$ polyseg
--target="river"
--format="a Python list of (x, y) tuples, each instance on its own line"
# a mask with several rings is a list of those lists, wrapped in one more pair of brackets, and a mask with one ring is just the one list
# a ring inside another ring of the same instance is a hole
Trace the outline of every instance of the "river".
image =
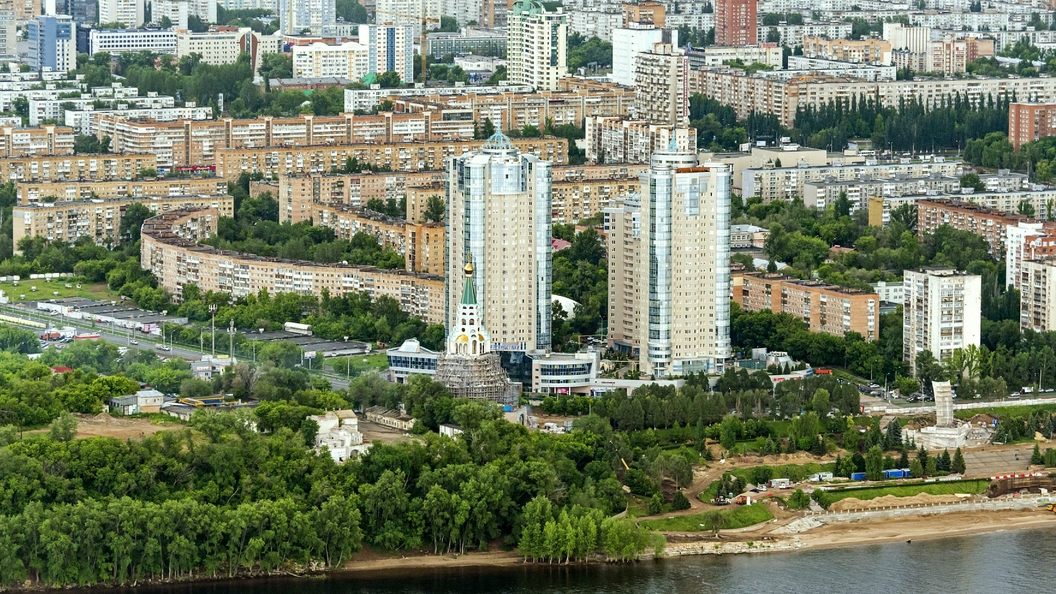
[(1001, 532), (953, 538), (786, 553), (686, 557), (626, 565), (556, 566), (523, 566), (498, 568), (416, 569), (370, 573), (346, 573), (318, 579), (269, 579), (190, 584), (102, 591), (108, 593), (155, 594), (526, 594), (559, 592), (563, 594), (660, 594), (677, 593), (694, 594), (843, 593), (978, 593), (982, 594), (1052, 592), (1056, 585), (1056, 535), (1052, 529)]

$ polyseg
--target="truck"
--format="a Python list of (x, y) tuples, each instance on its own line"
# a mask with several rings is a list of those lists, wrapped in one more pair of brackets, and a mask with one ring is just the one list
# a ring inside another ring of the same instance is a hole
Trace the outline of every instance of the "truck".
[(51, 328), (43, 330), (45, 331), (40, 334), (40, 339), (45, 341), (58, 340), (62, 338), (62, 334), (56, 329)]
[(73, 340), (90, 340), (99, 339), (100, 335), (97, 333), (86, 333), (82, 334), (75, 335)]
[(851, 480), (856, 481), (866, 481), (866, 472), (856, 472), (851, 474)]

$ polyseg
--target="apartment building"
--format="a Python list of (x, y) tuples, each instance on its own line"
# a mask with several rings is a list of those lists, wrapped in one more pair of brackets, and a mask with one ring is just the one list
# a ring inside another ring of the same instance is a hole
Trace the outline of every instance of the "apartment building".
[(124, 198), (113, 200), (70, 201), (51, 203), (38, 203), (25, 206), (16, 206), (13, 210), (13, 241), (17, 251), (18, 244), (24, 237), (42, 237), (50, 241), (65, 241), (72, 244), (82, 237), (88, 237), (98, 245), (117, 245), (124, 239), (120, 233), (121, 219), (127, 207), (133, 204), (143, 204), (157, 214), (191, 207), (216, 209), (223, 216), (231, 217), (234, 213), (234, 204), (231, 195), (217, 196), (172, 196), (137, 198)]
[(774, 313), (786, 313), (803, 320), (810, 331), (830, 334), (843, 337), (847, 332), (857, 332), (867, 341), (876, 340), (879, 336), (880, 298), (878, 294), (850, 288), (841, 287), (818, 281), (797, 279), (778, 274), (747, 272), (733, 274), (732, 283), (733, 300), (747, 311), (769, 310)]
[(918, 226), (919, 234), (932, 233), (941, 225), (948, 225), (955, 229), (970, 232), (983, 238), (989, 246), (990, 254), (999, 258), (1004, 255), (1008, 229), (1032, 221), (1029, 217), (990, 209), (971, 203), (958, 200), (929, 200), (917, 200)]
[(883, 40), (872, 38), (865, 38), (860, 40), (834, 39), (812, 36), (808, 36), (803, 38), (803, 56), (810, 58), (819, 58), (854, 63), (888, 65), (892, 63), (891, 50), (891, 44)]
[(714, 3), (715, 19), (715, 45), (722, 46), (749, 46), (757, 44), (757, 2), (753, 0), (718, 0)]
[(277, 15), (279, 19), (279, 32), (285, 35), (292, 36), (300, 35), (306, 30), (315, 35), (323, 35), (331, 32), (336, 25), (336, 5), (335, 0), (277, 0)]
[(619, 163), (648, 164), (654, 152), (666, 150), (673, 138), (680, 151), (697, 152), (697, 134), (694, 128), (678, 128), (642, 121), (633, 121), (618, 117), (604, 117), (588, 116), (586, 120), (586, 159), (593, 163)]
[(245, 28), (221, 26), (204, 32), (196, 32), (184, 30), (177, 31), (176, 38), (176, 57), (188, 56), (193, 53), (199, 54), (203, 63), (219, 65), (224, 64), (234, 64), (242, 52), (250, 53), (255, 71), (259, 63), (261, 55), (257, 44), (256, 35), (251, 28)]
[(1009, 139), (1017, 152), (1023, 144), (1048, 136), (1056, 135), (1056, 102), (1048, 103), (1013, 102), (1009, 106)]
[(742, 70), (726, 68), (690, 71), (690, 93), (699, 92), (720, 102), (735, 107), (740, 118), (746, 118), (752, 111), (777, 115), (783, 125), (792, 127), (798, 108), (820, 107), (838, 100), (849, 106), (853, 97), (871, 97), (885, 107), (897, 107), (900, 103), (917, 101), (931, 109), (956, 94), (969, 98), (974, 104), (992, 97), (1029, 97), (1038, 102), (1056, 103), (1056, 78), (1042, 77), (938, 79), (934, 78), (899, 81), (882, 80), (872, 81), (830, 76), (800, 75), (784, 80), (778, 78), (779, 73), (763, 73), (747, 74)]
[(43, 155), (67, 155), (73, 153), (75, 136), (73, 128), (50, 125), (46, 125), (38, 128), (25, 128), (9, 126), (0, 126), (0, 157)]
[(401, 83), (414, 83), (414, 45), (413, 40), (414, 28), (409, 25), (377, 24), (379, 25), (359, 25), (359, 42), (364, 45), (367, 52), (367, 72), (377, 74), (393, 71), (399, 74)]
[(221, 212), (216, 209), (184, 209), (163, 214), (147, 220), (142, 228), (141, 251), (141, 266), (155, 275), (159, 286), (179, 299), (184, 285), (195, 284), (202, 291), (224, 292), (237, 299), (265, 290), (272, 294), (289, 293), (318, 297), (326, 289), (331, 296), (339, 297), (349, 293), (364, 292), (374, 299), (385, 295), (398, 301), (402, 310), (429, 323), (444, 323), (444, 282), (442, 277), (410, 273), (402, 270), (385, 270), (372, 267), (284, 260), (219, 250), (197, 243), (201, 238), (215, 234)]
[(633, 90), (607, 85), (601, 88), (590, 88), (536, 93), (506, 92), (499, 94), (481, 94), (469, 93), (459, 96), (436, 96), (407, 99), (394, 98), (395, 110), (399, 112), (440, 112), (447, 118), (455, 121), (484, 122), (489, 119), (500, 130), (520, 129), (530, 124), (542, 130), (549, 121), (555, 126), (566, 124), (583, 126), (585, 117), (626, 117), (631, 113), (635, 95)]
[(293, 59), (293, 73), (296, 78), (340, 77), (358, 81), (370, 73), (368, 47), (360, 43), (349, 41), (344, 43), (331, 45), (319, 41), (308, 45), (296, 45), (291, 48)]
[[(287, 175), (278, 177), (279, 222), (296, 223), (311, 219), (314, 205), (338, 206), (343, 205), (357, 207), (366, 205), (370, 200), (397, 201), (406, 196), (408, 200), (406, 220), (419, 223), (424, 219), (425, 201), (420, 206), (412, 205), (411, 188), (442, 186), (446, 176), (442, 170), (436, 171), (344, 174), (338, 173), (322, 173)], [(438, 194), (443, 197), (443, 191)]]
[(1021, 222), (1016, 226), (1006, 228), (1005, 265), (1006, 285), (1022, 290), (1020, 285), (1022, 266), (1024, 262), (1032, 260), (1046, 260), (1056, 257), (1056, 222), (1048, 222), (1033, 221)]
[(605, 231), (608, 236), (609, 346), (637, 356), (641, 374), (655, 379), (681, 376), (690, 373), (722, 373), (731, 354), (730, 333), (730, 166), (716, 163), (698, 164), (695, 153), (680, 151), (674, 145), (667, 151), (654, 153), (649, 170), (640, 176), (640, 194), (627, 196), (605, 211)]
[(868, 164), (860, 163), (845, 165), (797, 166), (767, 167), (754, 167), (742, 169), (740, 179), (740, 188), (744, 197), (760, 196), (766, 204), (775, 199), (790, 200), (794, 197), (805, 197), (805, 185), (809, 182), (853, 181), (865, 178), (876, 180), (890, 179), (895, 181), (900, 177), (960, 176), (962, 163), (954, 161), (947, 162), (940, 157), (930, 162), (924, 162)]
[(391, 248), (405, 259), (406, 271), (442, 276), (446, 271), (445, 255), (447, 247), (445, 237), (446, 232), (444, 223), (415, 223), (387, 216), (354, 206), (313, 204), (312, 219), (314, 225), (332, 228), (339, 239), (351, 240), (358, 232), (373, 236), (383, 248)]
[(634, 118), (651, 123), (669, 126), (686, 127), (689, 121), (689, 88), (688, 84), (689, 62), (683, 50), (669, 44), (661, 43), (655, 45), (652, 50), (638, 54), (635, 63), (635, 87)]
[(447, 326), (455, 327), (462, 293), (462, 272), (471, 261), (472, 281), (481, 300), (482, 323), (489, 328), (494, 350), (528, 351), (549, 349), (551, 345), (551, 237), (550, 232), (552, 163), (522, 149), (498, 132), (476, 150), (447, 159), (447, 275)]
[(567, 24), (565, 15), (559, 6), (555, 12), (547, 11), (538, 0), (516, 0), (508, 12), (508, 32), (507, 36), (508, 80), (514, 84), (529, 85), (540, 91), (556, 91), (560, 79), (569, 76), (567, 65)]
[(762, 249), (769, 235), (769, 230), (758, 226), (747, 224), (736, 224), (731, 226), (731, 232), (730, 237), (731, 249)]
[(794, 25), (783, 22), (773, 26), (757, 25), (757, 39), (771, 39), (776, 36), (775, 42), (782, 46), (792, 47), (803, 46), (806, 37), (820, 37), (832, 39), (848, 39), (852, 33), (852, 26), (850, 22), (835, 20), (831, 22), (806, 22), (801, 25)]
[(151, 29), (92, 29), (89, 34), (89, 54), (93, 55), (100, 52), (106, 52), (116, 55), (128, 52), (137, 53), (143, 51), (148, 51), (161, 54), (175, 55), (178, 47), (178, 36), (176, 32), (171, 30)]
[(156, 169), (157, 162), (154, 154), (108, 154), (103, 155), (27, 156), (0, 159), (0, 178), (17, 182), (62, 181), (70, 180), (93, 181), (103, 180), (136, 179), (142, 169)]
[(823, 209), (834, 204), (841, 194), (845, 195), (851, 203), (852, 213), (864, 208), (869, 210), (870, 217), (874, 216), (874, 197), (876, 206), (883, 209), (875, 214), (882, 217), (883, 225), (888, 222), (890, 209), (898, 207), (902, 202), (894, 199), (912, 195), (912, 203), (922, 196), (955, 193), (960, 191), (959, 177), (931, 175), (927, 177), (902, 177), (878, 179), (865, 178), (861, 179), (813, 181), (803, 183), (804, 193), (802, 197), (805, 205), (816, 208)]
[(780, 71), (784, 66), (783, 47), (775, 43), (761, 43), (756, 46), (736, 46), (730, 47), (710, 46), (689, 51), (687, 55), (691, 69), (699, 69), (723, 66), (725, 63), (733, 61), (748, 65), (758, 63)]
[(87, 181), (74, 180), (66, 181), (55, 181), (21, 182), (16, 185), (16, 205), (26, 206), (38, 203), (57, 202), (86, 201), (94, 199), (111, 200), (129, 198), (196, 196), (222, 196), (227, 194), (227, 180), (191, 177), (193, 178), (166, 178), (133, 180)]
[(48, 70), (59, 72), (66, 72), (76, 68), (76, 42), (73, 32), (73, 22), (71, 17), (67, 15), (53, 15), (49, 16), (38, 16), (28, 22), (26, 29), (26, 37), (29, 47), (27, 64), (33, 69), (39, 71)]
[(145, 2), (141, 0), (98, 0), (98, 23), (120, 23), (124, 26), (132, 28), (138, 27), (144, 23)]
[(664, 30), (660, 27), (631, 23), (624, 27), (615, 29), (612, 33), (613, 39), (613, 69), (611, 80), (618, 84), (630, 87), (635, 85), (637, 59), (640, 54), (651, 51), (655, 45), (664, 41)]
[(97, 120), (96, 136), (110, 136), (113, 150), (136, 152), (153, 152), (158, 155), (159, 167), (164, 170), (183, 167), (209, 167), (215, 165), (216, 151), (220, 149), (280, 146), (347, 145), (352, 144), (473, 139), (472, 121), (446, 121), (441, 114), (428, 113), (414, 114), (385, 113), (366, 116), (347, 114), (336, 116), (321, 116), (305, 115), (289, 118), (222, 119), (218, 120), (162, 122), (129, 120), (118, 114), (105, 114)]
[(935, 267), (905, 271), (903, 283), (904, 298), (903, 307), (903, 326), (904, 360), (914, 376), (917, 370), (917, 356), (924, 351), (929, 351), (937, 361), (944, 362), (958, 349), (980, 344), (981, 326), (981, 277), (950, 268)]
[(1038, 332), (1044, 332), (1056, 329), (1056, 261), (1050, 258), (1023, 261), (1017, 284), (1021, 293), (1020, 331), (1032, 330)]
[[(437, 29), (443, 14), (442, 0), (376, 0), (372, 3), (375, 8), (375, 23), (392, 23), (398, 25), (408, 25), (413, 27), (413, 31), (416, 38), (421, 35), (423, 24), (429, 29)], [(507, 5), (503, 3), (503, 10)]]
[[(345, 166), (347, 159), (354, 158), (360, 163), (387, 170), (402, 172), (437, 170), (443, 169), (447, 158), (467, 153), (482, 146), (480, 141), (440, 142), (314, 146), (283, 148), (272, 147), (219, 149), (216, 153), (216, 176), (235, 180), (243, 172), (261, 171), (266, 177), (275, 179), (282, 175), (321, 173), (334, 171)], [(567, 163), (567, 139), (551, 138), (516, 139), (513, 144), (521, 151), (557, 165)]]
[(428, 35), (426, 41), (426, 53), (439, 61), (446, 54), (461, 55), (471, 54), (473, 55), (503, 57), (507, 56), (507, 37), (505, 31), (472, 27), (464, 27), (460, 32), (433, 32)]

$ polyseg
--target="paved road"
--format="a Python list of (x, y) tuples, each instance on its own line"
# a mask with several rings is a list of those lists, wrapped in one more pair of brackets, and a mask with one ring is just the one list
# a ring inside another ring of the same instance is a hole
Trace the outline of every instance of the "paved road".
[[(204, 351), (179, 345), (170, 346), (171, 351), (163, 351), (158, 348), (163, 342), (157, 336), (136, 332), (129, 333), (118, 330), (108, 331), (98, 325), (94, 328), (80, 320), (70, 320), (57, 316), (41, 315), (20, 305), (0, 306), (0, 312), (23, 319), (46, 323), (50, 326), (74, 327), (77, 333), (98, 333), (101, 339), (116, 345), (147, 350), (153, 350), (160, 356), (178, 356), (190, 361), (200, 361), (202, 356), (211, 352), (211, 342), (206, 341)], [(334, 389), (346, 389), (350, 382), (342, 375), (329, 372), (323, 372), (313, 369), (312, 373), (328, 380)], [(216, 354), (221, 355), (227, 354), (228, 342), (224, 333), (217, 332)], [(132, 339), (138, 341), (138, 345), (131, 344)], [(45, 346), (54, 343), (44, 343)]]

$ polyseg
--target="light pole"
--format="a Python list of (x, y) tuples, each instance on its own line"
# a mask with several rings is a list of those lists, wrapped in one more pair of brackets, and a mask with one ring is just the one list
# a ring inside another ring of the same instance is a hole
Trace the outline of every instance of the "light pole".
[[(346, 382), (350, 380), (350, 365), (351, 355), (346, 356)], [(344, 336), (344, 340), (347, 344), (348, 336)]]
[(229, 333), (229, 361), (233, 363), (233, 338), (235, 330), (234, 327), (234, 319), (230, 320)]
[(212, 355), (215, 359), (215, 313), (218, 307), (214, 304), (210, 304), (209, 308), (211, 315), (211, 333), (212, 351)]

